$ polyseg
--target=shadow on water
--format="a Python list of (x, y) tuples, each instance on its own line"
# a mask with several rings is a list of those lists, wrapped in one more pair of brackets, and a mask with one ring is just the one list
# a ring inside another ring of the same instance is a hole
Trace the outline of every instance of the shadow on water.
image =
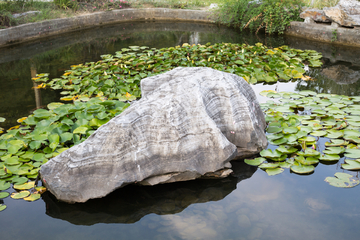
[(158, 215), (162, 215), (173, 214), (181, 212), (192, 204), (213, 201), (218, 201), (223, 199), (235, 189), (238, 182), (251, 177), (258, 168), (250, 166), (241, 161), (233, 161), (233, 174), (227, 178), (221, 179), (202, 179), (190, 181), (159, 185), (150, 187), (130, 185), (117, 190), (103, 198), (90, 200), (85, 203), (70, 204), (58, 201), (54, 196), (49, 193), (44, 194), (42, 197), (46, 205), (46, 214), (51, 217), (64, 220), (76, 225), (91, 225), (99, 223), (135, 223), (145, 216), (154, 213)]

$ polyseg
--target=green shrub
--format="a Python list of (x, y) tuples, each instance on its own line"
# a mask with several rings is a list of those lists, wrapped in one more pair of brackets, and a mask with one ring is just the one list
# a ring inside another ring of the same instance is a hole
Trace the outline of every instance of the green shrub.
[(300, 20), (299, 15), (302, 7), (290, 0), (265, 0), (261, 2), (260, 1), (238, 0), (225, 0), (225, 3), (220, 6), (220, 10), (218, 16), (218, 21), (224, 24), (234, 26), (243, 29), (248, 28), (252, 31), (258, 32), (260, 29), (264, 28), (266, 33), (270, 34), (275, 33), (283, 34), (287, 26), (289, 26), (291, 21)]
[(59, 7), (59, 8), (68, 9), (72, 9), (77, 10), (78, 8), (78, 4), (77, 0), (54, 0), (55, 5)]

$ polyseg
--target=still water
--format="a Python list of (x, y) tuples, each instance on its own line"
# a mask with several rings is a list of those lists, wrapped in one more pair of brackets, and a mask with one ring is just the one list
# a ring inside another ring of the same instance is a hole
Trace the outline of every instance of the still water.
[[(274, 239), (278, 240), (289, 239), (357, 239), (360, 233), (360, 186), (350, 189), (334, 188), (323, 180), (328, 176), (333, 176), (335, 172), (342, 171), (340, 167), (341, 159), (338, 164), (328, 165), (319, 164), (312, 175), (300, 176), (286, 170), (281, 174), (270, 177), (263, 171), (240, 162), (233, 162), (234, 174), (228, 178), (220, 180), (201, 180), (150, 187), (127, 186), (102, 199), (92, 200), (84, 204), (66, 204), (58, 201), (49, 193), (43, 194), (42, 199), (32, 203), (6, 198), (0, 201), (9, 207), (0, 214), (0, 239)], [(102, 54), (114, 53), (122, 48), (131, 45), (147, 46), (159, 48), (180, 45), (184, 43), (197, 44), (224, 42), (255, 44), (261, 42), (268, 46), (276, 47), (285, 44), (295, 48), (316, 50), (323, 53), (324, 66), (320, 69), (311, 70), (310, 75), (316, 77), (317, 81), (300, 81), (267, 85), (259, 84), (252, 87), (258, 93), (263, 90), (296, 91), (308, 89), (319, 92), (353, 95), (360, 95), (360, 49), (349, 48), (292, 38), (259, 36), (209, 24), (153, 22), (149, 23), (141, 22), (96, 28), (0, 49), (0, 115), (8, 120), (0, 126), (6, 129), (16, 124), (16, 119), (30, 114), (34, 109), (59, 100), (60, 96), (57, 92), (46, 90), (34, 90), (31, 78), (37, 73), (50, 72), (50, 78), (59, 77), (70, 65), (99, 60)], [(265, 98), (259, 96), (259, 102), (265, 102)]]

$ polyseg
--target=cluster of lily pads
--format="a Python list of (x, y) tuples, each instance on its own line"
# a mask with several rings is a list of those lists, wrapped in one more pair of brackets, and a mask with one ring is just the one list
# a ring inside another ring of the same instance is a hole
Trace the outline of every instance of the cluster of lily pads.
[[(135, 100), (141, 96), (139, 85), (141, 79), (165, 72), (179, 66), (190, 67), (209, 67), (219, 70), (236, 74), (245, 78), (249, 83), (285, 81), (295, 78), (303, 78), (305, 64), (316, 68), (321, 65), (321, 54), (311, 50), (298, 50), (284, 46), (272, 49), (266, 47), (259, 43), (254, 46), (243, 44), (238, 44), (222, 43), (224, 44), (188, 45), (159, 49), (144, 47), (132, 46), (125, 48), (113, 55), (103, 55), (102, 60), (73, 66), (60, 77), (49, 80), (49, 74), (38, 74), (33, 80), (41, 83), (38, 88), (50, 87), (56, 90), (62, 90), (62, 101), (72, 101), (72, 103), (55, 102), (47, 105), (47, 109), (37, 109), (30, 116), (18, 119), (19, 125), (12, 127), (0, 136), (0, 200), (10, 195), (6, 190), (12, 186), (15, 190), (10, 196), (15, 199), (21, 198), (30, 201), (39, 199), (41, 193), (46, 190), (42, 187), (37, 187), (34, 180), (38, 177), (38, 172), (42, 164), (70, 147), (83, 141), (99, 127), (121, 112), (129, 105), (129, 101)], [(0, 211), (6, 208), (5, 204), (0, 205)], [(0, 117), (0, 122), (6, 120)]]
[(191, 67), (210, 67), (219, 70), (236, 74), (244, 78), (250, 83), (267, 82), (288, 81), (295, 78), (304, 78), (304, 67), (305, 63), (312, 67), (319, 67), (323, 63), (319, 60), (323, 55), (313, 50), (304, 50), (292, 49), (287, 46), (271, 49), (259, 43), (254, 46), (239, 44), (224, 43), (220, 44), (193, 45), (185, 44), (181, 46), (159, 49), (135, 46), (124, 48), (113, 55), (102, 55), (102, 61), (74, 65), (59, 78), (49, 79), (47, 74), (39, 74), (34, 80), (38, 82), (43, 82), (40, 87), (48, 86), (54, 89), (61, 89), (64, 96), (60, 100), (72, 100), (81, 97), (105, 96), (109, 99), (114, 99), (122, 101), (131, 100), (140, 97), (141, 92), (139, 88), (140, 80), (144, 78), (168, 71), (178, 66)]
[[(257, 166), (265, 171), (270, 175), (275, 175), (283, 172), (285, 168), (290, 168), (292, 172), (299, 174), (310, 174), (315, 170), (315, 166), (320, 162), (327, 163), (335, 163), (345, 156), (344, 163), (340, 166), (346, 170), (360, 170), (360, 96), (348, 96), (322, 93), (318, 94), (315, 92), (307, 90), (301, 91), (297, 93), (289, 92), (278, 92), (271, 91), (262, 91), (260, 94), (269, 98), (280, 99), (277, 101), (270, 100), (261, 104), (261, 106), (266, 115), (267, 127), (267, 139), (270, 144), (276, 146), (275, 150), (267, 149), (260, 152), (261, 157), (253, 159), (246, 159), (245, 162), (250, 165)], [(325, 180), (331, 185), (338, 187), (353, 187), (360, 183), (359, 179), (354, 179), (351, 174), (343, 173), (336, 173), (334, 177), (327, 177)], [(327, 139), (323, 146), (319, 146), (320, 138)]]

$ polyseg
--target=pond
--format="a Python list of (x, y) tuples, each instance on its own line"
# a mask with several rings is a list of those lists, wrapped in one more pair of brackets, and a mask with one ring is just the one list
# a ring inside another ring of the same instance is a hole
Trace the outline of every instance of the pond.
[[(323, 180), (342, 170), (339, 163), (326, 165), (320, 163), (311, 175), (298, 175), (286, 170), (281, 174), (271, 177), (264, 171), (246, 164), (242, 161), (232, 162), (234, 173), (231, 177), (219, 180), (200, 180), (149, 187), (128, 186), (118, 190), (103, 199), (91, 200), (83, 204), (68, 204), (57, 201), (49, 192), (44, 193), (39, 201), (31, 202), (6, 198), (0, 201), (8, 206), (0, 214), (0, 233), (1, 239), (144, 239), (345, 239), (355, 239), (360, 233), (360, 206), (358, 202), (360, 195), (359, 187), (344, 189), (331, 186)], [(312, 69), (309, 73), (316, 81), (279, 82), (271, 85), (259, 84), (252, 86), (256, 93), (266, 90), (289, 91), (311, 90), (320, 93), (332, 93), (359, 96), (360, 90), (360, 49), (350, 48), (293, 38), (283, 37), (256, 36), (251, 34), (209, 24), (154, 22), (139, 22), (111, 26), (107, 26), (45, 39), (0, 49), (0, 116), (7, 119), (1, 126), (5, 129), (15, 125), (17, 119), (28, 115), (37, 108), (59, 100), (60, 94), (54, 91), (33, 89), (34, 83), (30, 80), (37, 73), (50, 73), (50, 79), (62, 75), (71, 65), (99, 60), (102, 54), (114, 53), (122, 48), (134, 45), (159, 48), (180, 45), (184, 43), (198, 44), (225, 42), (254, 44), (259, 41), (270, 47), (277, 47), (284, 44), (301, 49), (312, 49), (322, 52), (324, 64), (321, 69)], [(269, 99), (258, 95), (259, 102), (264, 102)]]

